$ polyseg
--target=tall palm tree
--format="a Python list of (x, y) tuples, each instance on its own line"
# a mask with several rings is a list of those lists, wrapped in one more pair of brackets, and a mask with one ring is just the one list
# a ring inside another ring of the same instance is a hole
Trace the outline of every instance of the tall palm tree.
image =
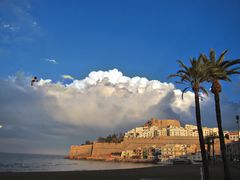
[(206, 81), (207, 79), (206, 78), (207, 68), (208, 67), (204, 66), (200, 55), (198, 59), (192, 58), (194, 59), (190, 59), (190, 63), (191, 65), (190, 67), (186, 66), (183, 62), (179, 60), (178, 62), (180, 67), (180, 71), (179, 69), (176, 74), (172, 74), (168, 76), (171, 78), (172, 77), (179, 77), (180, 79), (181, 80), (176, 82), (178, 83), (186, 85), (188, 86), (183, 90), (182, 97), (183, 99), (183, 94), (185, 93), (187, 89), (191, 88), (193, 91), (195, 95), (195, 104), (196, 120), (199, 137), (200, 146), (202, 159), (203, 160), (204, 178), (205, 180), (209, 180), (209, 172), (208, 163), (206, 155), (205, 145), (204, 140), (201, 122), (200, 104), (199, 99), (199, 92), (201, 91), (207, 94), (207, 91), (201, 85), (201, 83)]
[(214, 95), (215, 101), (215, 106), (216, 118), (218, 126), (219, 135), (221, 152), (224, 168), (224, 174), (225, 180), (231, 180), (231, 177), (227, 160), (226, 155), (226, 150), (223, 132), (222, 125), (221, 111), (220, 102), (220, 98), (219, 94), (221, 93), (222, 89), (222, 87), (219, 81), (222, 80), (227, 81), (231, 81), (230, 76), (231, 75), (236, 74), (240, 74), (240, 66), (236, 67), (235, 65), (239, 65), (240, 63), (240, 59), (234, 60), (226, 60), (224, 61), (225, 54), (227, 53), (227, 50), (223, 51), (219, 57), (220, 58), (216, 59), (216, 55), (214, 50), (210, 48), (210, 55), (209, 59), (206, 55), (202, 54), (201, 55), (203, 60), (205, 64), (209, 69), (208, 70), (208, 81), (212, 83), (211, 90), (211, 91)]
[(207, 154), (208, 160), (211, 160), (211, 148), (212, 140), (210, 136), (206, 136), (205, 139), (205, 143), (207, 146)]
[(214, 143), (214, 139), (218, 138), (219, 137), (213, 134), (210, 135), (205, 137), (205, 144), (207, 144), (207, 153), (209, 161), (211, 158), (211, 145), (212, 147), (212, 160), (216, 159), (215, 158), (215, 154)]

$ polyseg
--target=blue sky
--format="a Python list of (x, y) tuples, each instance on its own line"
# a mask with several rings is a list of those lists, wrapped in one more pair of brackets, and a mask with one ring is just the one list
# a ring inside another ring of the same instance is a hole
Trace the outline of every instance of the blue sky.
[[(75, 0), (61, 1), (53, 0), (49, 1), (45, 0), (14, 0), (10, 1), (2, 0), (0, 4), (0, 78), (4, 79), (21, 71), (28, 76), (34, 75), (44, 79), (50, 79), (54, 82), (60, 81), (62, 75), (70, 75), (77, 79), (84, 79), (90, 72), (99, 70), (106, 71), (116, 68), (126, 76), (131, 77), (137, 76), (144, 77), (150, 80), (158, 80), (162, 82), (174, 82), (167, 79), (168, 75), (177, 71), (178, 67), (176, 61), (180, 59), (187, 63), (190, 57), (195, 57), (202, 53), (208, 54), (211, 47), (219, 54), (226, 49), (230, 50), (225, 58), (233, 59), (240, 58), (240, 4), (239, 0), (197, 1), (181, 1), (125, 0), (79, 1)], [(223, 83), (223, 101), (239, 104), (240, 98), (240, 76), (233, 76), (233, 83)]]
[[(153, 79), (166, 80), (167, 75), (176, 71), (177, 67), (176, 60), (181, 59), (187, 63), (190, 56), (193, 57), (198, 56), (200, 52), (208, 53), (210, 48), (214, 48), (219, 53), (225, 49), (229, 49), (228, 58), (238, 58), (240, 55), (239, 47), (236, 43), (240, 41), (239, 30), (240, 32), (240, 5), (239, 1), (135, 1), (56, 1), (2, 1), (0, 6), (1, 10), (1, 26), (5, 24), (14, 24), (20, 28), (13, 32), (6, 28), (1, 27), (1, 31), (10, 37), (7, 43), (1, 40), (1, 62), (0, 60), (1, 71), (0, 76), (5, 77), (20, 70), (46, 78), (58, 79), (62, 73), (67, 73), (79, 78), (84, 77), (90, 72), (94, 70), (106, 70), (114, 68), (118, 68), (126, 74), (130, 76), (138, 75)], [(59, 65), (52, 66), (42, 61), (44, 58), (55, 59)], [(13, 13), (15, 6), (20, 7), (24, 13)], [(36, 26), (29, 24), (36, 22)]]

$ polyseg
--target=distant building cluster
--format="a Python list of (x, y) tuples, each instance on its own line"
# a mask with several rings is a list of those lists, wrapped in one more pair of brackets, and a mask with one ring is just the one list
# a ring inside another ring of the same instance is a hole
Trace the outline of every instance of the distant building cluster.
[(197, 145), (193, 144), (165, 144), (165, 145), (158, 148), (154, 147), (156, 146), (142, 148), (140, 147), (136, 148), (138, 149), (128, 150), (122, 151), (121, 156), (121, 158), (134, 159), (154, 159), (154, 157), (159, 159), (161, 162), (170, 160), (168, 159), (180, 158), (184, 157), (190, 159), (194, 161), (200, 161), (201, 159), (201, 155), (198, 151)]
[[(168, 126), (162, 126), (161, 123), (156, 123), (157, 121), (159, 122), (163, 121), (161, 120), (152, 119), (152, 120), (141, 127), (137, 127), (125, 133), (125, 138), (152, 138), (162, 136), (198, 136), (198, 133), (197, 126), (189, 124), (187, 124), (183, 127), (180, 126), (180, 123), (176, 123), (177, 120), (168, 120)], [(213, 128), (203, 127), (203, 135), (206, 136), (215, 135), (213, 136), (218, 136), (218, 128)]]

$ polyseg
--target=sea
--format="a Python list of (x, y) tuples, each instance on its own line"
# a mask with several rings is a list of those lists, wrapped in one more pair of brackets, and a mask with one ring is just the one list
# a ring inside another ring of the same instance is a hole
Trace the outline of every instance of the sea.
[(30, 154), (26, 154), (4, 153), (0, 153), (0, 172), (27, 172), (60, 171), (73, 171), (92, 170), (96, 170), (119, 169), (125, 169), (138, 168), (154, 166), (154, 164), (139, 163), (117, 162), (89, 161), (91, 160), (73, 160), (65, 159), (64, 156), (60, 155), (50, 155)]

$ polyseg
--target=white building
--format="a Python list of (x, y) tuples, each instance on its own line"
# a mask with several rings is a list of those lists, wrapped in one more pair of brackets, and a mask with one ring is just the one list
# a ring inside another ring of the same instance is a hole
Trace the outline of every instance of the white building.
[(187, 130), (185, 128), (181, 127), (169, 126), (167, 129), (167, 135), (170, 136), (187, 136)]
[(239, 135), (237, 131), (233, 131), (235, 132), (229, 132), (228, 136), (229, 134), (229, 140), (234, 141), (238, 141), (239, 139), (238, 140), (240, 133)]
[(197, 126), (195, 125), (186, 124), (185, 127), (185, 129), (193, 130), (197, 130)]
[[(125, 138), (152, 138), (162, 136), (198, 136), (197, 126), (189, 124), (187, 124), (183, 127), (169, 126), (166, 128), (160, 128), (157, 126), (149, 126), (137, 127), (125, 133)], [(218, 128), (213, 128), (203, 127), (203, 134), (204, 136), (208, 136), (213, 135), (218, 136)], [(231, 140), (236, 138), (235, 136), (231, 135)]]
[(157, 136), (167, 136), (167, 129), (166, 128), (162, 128), (162, 129), (157, 130)]

